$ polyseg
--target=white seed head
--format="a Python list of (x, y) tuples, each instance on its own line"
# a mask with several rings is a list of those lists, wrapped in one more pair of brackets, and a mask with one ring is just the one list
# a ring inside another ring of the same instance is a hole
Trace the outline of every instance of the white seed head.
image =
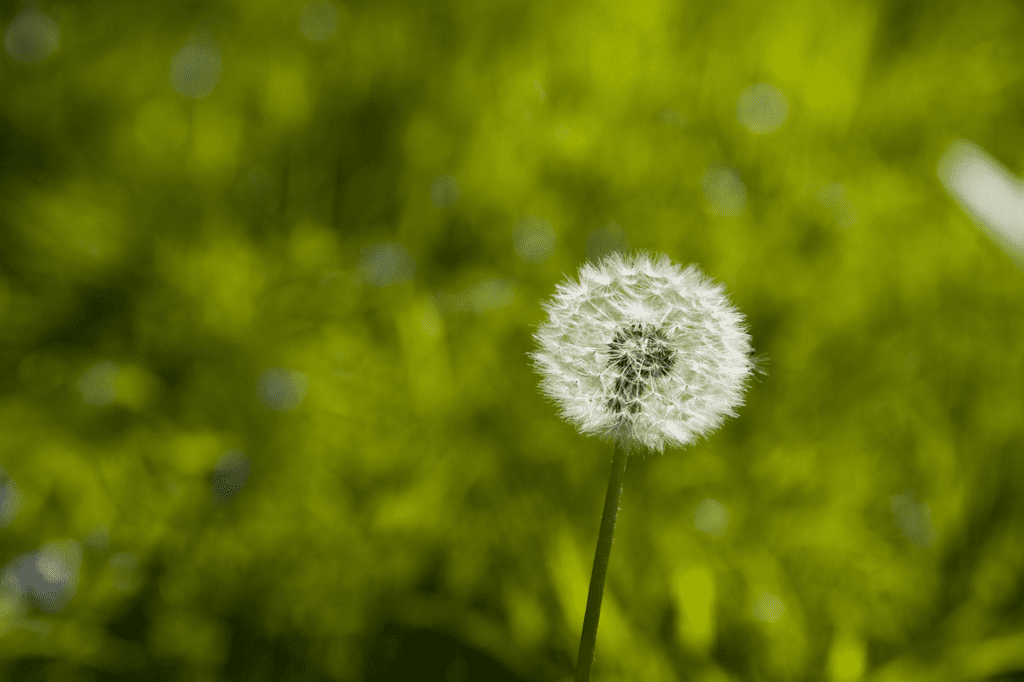
[(563, 417), (575, 425), (581, 433), (626, 439), (663, 452), (665, 445), (682, 447), (717, 429), (743, 400), (743, 392), (753, 367), (751, 346), (742, 315), (731, 305), (722, 286), (705, 277), (695, 264), (684, 269), (663, 255), (655, 259), (643, 252), (628, 257), (615, 252), (594, 265), (586, 262), (580, 270), (578, 281), (570, 278), (558, 285), (555, 294), (543, 306), (549, 317), (533, 335), (540, 348), (531, 354), (545, 394), (559, 405)]

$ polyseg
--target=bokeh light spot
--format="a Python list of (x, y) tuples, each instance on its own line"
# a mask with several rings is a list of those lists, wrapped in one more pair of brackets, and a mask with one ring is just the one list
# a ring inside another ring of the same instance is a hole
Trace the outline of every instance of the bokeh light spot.
[(77, 383), (77, 387), (85, 403), (94, 406), (101, 406), (108, 405), (114, 401), (117, 396), (117, 381), (119, 374), (119, 369), (116, 363), (108, 361), (103, 361), (94, 365), (81, 376)]
[(492, 278), (477, 283), (469, 288), (466, 293), (466, 303), (471, 310), (478, 314), (507, 307), (514, 302), (514, 281), (506, 279)]
[(95, 551), (104, 551), (109, 545), (109, 527), (105, 524), (99, 524), (87, 533), (83, 539), (83, 543), (89, 548)]
[(12, 591), (9, 586), (0, 584), (0, 636), (2, 636), (20, 624), (23, 617), (24, 608), (20, 596), (16, 591)]
[(700, 531), (714, 537), (722, 537), (726, 532), (729, 521), (729, 514), (725, 505), (708, 497), (698, 504), (694, 516), (694, 525)]
[(517, 224), (514, 235), (514, 247), (516, 252), (523, 261), (534, 264), (543, 262), (553, 253), (556, 241), (556, 235), (550, 223), (543, 218), (533, 215), (528, 215)]
[(382, 242), (362, 248), (360, 254), (360, 269), (366, 281), (372, 285), (380, 287), (384, 287), (411, 280), (415, 272), (415, 262), (408, 250), (400, 244), (392, 242)]
[(217, 505), (223, 504), (235, 496), (243, 487), (249, 476), (251, 468), (248, 458), (238, 449), (225, 452), (218, 462), (212, 475), (213, 503)]
[(588, 236), (586, 243), (587, 257), (592, 260), (597, 260), (614, 252), (625, 253), (629, 251), (630, 245), (627, 234), (622, 226), (613, 221), (603, 226), (594, 229)]
[(140, 577), (138, 571), (138, 560), (136, 556), (130, 552), (119, 552), (112, 555), (108, 561), (111, 571), (115, 588), (124, 592), (132, 592), (140, 585)]
[(441, 337), (444, 329), (444, 323), (434, 302), (430, 300), (422, 309), (419, 316), (419, 328), (425, 335), (432, 339), (437, 339)]
[(36, 568), (40, 575), (49, 583), (60, 583), (67, 579), (68, 575), (67, 569), (63, 562), (56, 556), (51, 553), (46, 555), (38, 555), (36, 559)]
[(21, 594), (30, 596), (36, 601), (39, 608), (50, 613), (60, 611), (75, 594), (81, 562), (81, 547), (75, 540), (48, 542), (38, 550), (20, 555), (11, 561), (5, 570), (4, 583), (8, 588), (13, 588)]
[(914, 494), (910, 491), (901, 494), (893, 495), (891, 499), (891, 508), (895, 522), (905, 536), (915, 545), (921, 547), (927, 547), (933, 545), (935, 541), (935, 532), (932, 522), (930, 509), (927, 504), (914, 502)]
[(263, 405), (269, 409), (281, 412), (290, 411), (299, 405), (304, 398), (308, 387), (308, 379), (304, 373), (279, 367), (274, 367), (263, 371), (256, 382), (256, 395)]
[(5, 37), (5, 50), (12, 59), (22, 63), (37, 63), (45, 60), (53, 54), (59, 46), (60, 34), (58, 25), (52, 18), (35, 8), (30, 8), (18, 15), (9, 25)]
[(784, 123), (788, 116), (789, 107), (787, 98), (775, 87), (766, 83), (759, 83), (745, 90), (738, 99), (736, 114), (742, 125), (752, 132), (758, 134), (768, 134), (773, 132)]
[(433, 204), (439, 208), (447, 208), (455, 205), (461, 193), (461, 189), (456, 179), (450, 175), (444, 175), (435, 179), (432, 183), (430, 189), (430, 196)]
[(334, 36), (337, 30), (338, 22), (338, 11), (333, 3), (322, 1), (306, 3), (301, 9), (299, 21), (299, 27), (302, 34), (307, 38), (315, 42), (322, 42)]
[(276, 186), (276, 182), (269, 172), (261, 168), (257, 168), (249, 172), (246, 176), (246, 183), (253, 196), (264, 197), (269, 196)]
[(702, 189), (712, 211), (720, 215), (729, 216), (736, 216), (743, 212), (746, 205), (746, 189), (737, 172), (732, 169), (720, 166), (715, 166), (708, 169), (702, 177)]
[(172, 59), (170, 74), (170, 80), (173, 88), (180, 94), (197, 99), (205, 97), (213, 91), (219, 80), (222, 69), (222, 63), (220, 55), (214, 47), (203, 44), (191, 44), (185, 46), (178, 51)]
[(765, 622), (776, 622), (781, 619), (784, 614), (785, 610), (783, 603), (778, 597), (768, 592), (763, 592), (755, 602), (753, 608), (754, 617)]
[(21, 494), (18, 488), (14, 482), (1, 467), (0, 470), (0, 529), (9, 525), (17, 515), (21, 502)]
[(662, 123), (675, 127), (680, 128), (684, 127), (689, 121), (681, 115), (681, 113), (675, 110), (663, 110), (660, 115), (659, 118)]

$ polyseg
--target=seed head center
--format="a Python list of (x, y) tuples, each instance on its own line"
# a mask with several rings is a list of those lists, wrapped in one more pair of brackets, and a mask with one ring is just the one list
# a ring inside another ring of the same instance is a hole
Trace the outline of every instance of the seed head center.
[(656, 326), (637, 323), (617, 330), (609, 346), (610, 353), (609, 364), (618, 370), (619, 375), (615, 380), (614, 395), (609, 401), (609, 406), (616, 414), (628, 410), (631, 414), (640, 410), (639, 398), (648, 386), (649, 380), (659, 377), (670, 371), (675, 362), (675, 353), (669, 344), (665, 332)]

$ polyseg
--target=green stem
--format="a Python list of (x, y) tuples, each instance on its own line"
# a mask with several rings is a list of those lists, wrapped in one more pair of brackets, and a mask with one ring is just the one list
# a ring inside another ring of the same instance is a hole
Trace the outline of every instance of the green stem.
[(595, 555), (584, 620), (576, 672), (575, 682), (589, 682), (591, 669), (593, 663), (598, 623), (616, 519), (622, 488), (628, 453), (628, 449), (621, 438), (617, 438)]

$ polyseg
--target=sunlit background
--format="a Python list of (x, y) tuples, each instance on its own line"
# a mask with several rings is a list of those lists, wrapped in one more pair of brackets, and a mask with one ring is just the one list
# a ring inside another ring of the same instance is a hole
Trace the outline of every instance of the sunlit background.
[(1024, 183), (1024, 10), (1012, 2), (813, 2), (809, 0), (706, 2), (247, 1), (4, 4), (0, 66), (0, 681), (571, 680), (611, 454), (605, 443), (578, 435), (541, 394), (528, 357), (544, 299), (586, 260), (635, 248), (666, 254), (723, 282), (745, 316), (762, 367), (737, 418), (694, 447), (630, 459), (597, 641), (594, 681), (676, 682), (1024, 680)]

